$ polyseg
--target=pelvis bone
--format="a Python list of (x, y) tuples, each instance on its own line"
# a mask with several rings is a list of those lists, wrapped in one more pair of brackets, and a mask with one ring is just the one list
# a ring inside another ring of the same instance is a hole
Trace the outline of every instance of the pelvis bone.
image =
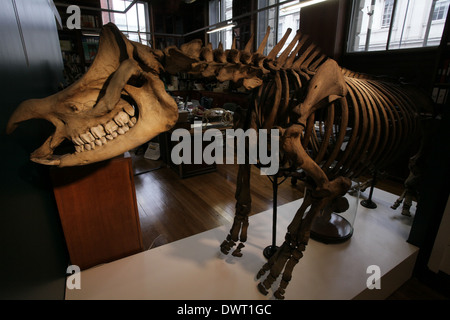
[[(45, 141), (43, 145), (32, 153), (31, 160), (38, 163), (63, 167), (87, 164), (108, 159), (121, 154), (148, 141), (160, 133), (166, 131), (176, 123), (178, 115), (177, 104), (166, 92), (163, 84), (158, 75), (162, 67), (158, 60), (159, 52), (128, 40), (123, 36), (112, 23), (103, 27), (98, 53), (92, 66), (82, 78), (67, 88), (47, 98), (27, 100), (20, 104), (10, 118), (7, 127), (7, 133), (11, 133), (22, 121), (38, 118), (50, 121), (55, 127), (55, 132)], [(54, 154), (55, 149), (65, 140), (71, 140), (74, 145), (74, 153), (59, 155)]]

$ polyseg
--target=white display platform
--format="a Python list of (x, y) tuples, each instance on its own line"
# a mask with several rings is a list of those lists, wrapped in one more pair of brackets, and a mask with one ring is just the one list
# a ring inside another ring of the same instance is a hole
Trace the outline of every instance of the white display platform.
[[(220, 253), (219, 246), (228, 234), (230, 225), (220, 227), (128, 257), (80, 272), (81, 289), (66, 289), (66, 300), (85, 299), (132, 299), (181, 300), (258, 300), (274, 299), (273, 294), (280, 280), (277, 280), (267, 296), (259, 293), (255, 276), (266, 261), (262, 253), (264, 248), (272, 243), (272, 211), (268, 210), (250, 217), (248, 239), (243, 250), (243, 257), (238, 258)], [(285, 294), (285, 299), (384, 299), (410, 278), (419, 248), (407, 243), (412, 218), (402, 216), (399, 209), (393, 210), (389, 207), (398, 197), (375, 188), (372, 198), (378, 207), (374, 209), (368, 209), (359, 205), (354, 227), (353, 237), (347, 242), (340, 244), (324, 244), (310, 239), (303, 257), (294, 269), (293, 276)], [(278, 207), (278, 244), (282, 243), (288, 225), (299, 207), (302, 199)], [(366, 281), (374, 272), (366, 273), (371, 265), (379, 266), (382, 277), (380, 285), (381, 289), (368, 290)], [(368, 194), (367, 189), (362, 198)], [(414, 215), (415, 203), (412, 209)]]

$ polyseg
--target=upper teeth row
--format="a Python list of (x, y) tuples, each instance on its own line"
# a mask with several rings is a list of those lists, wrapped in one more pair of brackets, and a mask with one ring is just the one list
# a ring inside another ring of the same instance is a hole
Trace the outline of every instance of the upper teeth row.
[(104, 124), (100, 124), (87, 130), (87, 131), (72, 139), (75, 145), (76, 152), (81, 152), (87, 150), (92, 150), (99, 146), (106, 144), (108, 140), (112, 140), (118, 136), (127, 132), (130, 128), (134, 126), (137, 120), (134, 116), (134, 109), (130, 106), (123, 109), (125, 111), (120, 111), (113, 119)]

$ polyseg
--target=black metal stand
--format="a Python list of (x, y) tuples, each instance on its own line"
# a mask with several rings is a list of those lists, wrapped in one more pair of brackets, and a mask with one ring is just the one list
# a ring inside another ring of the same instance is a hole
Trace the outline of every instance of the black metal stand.
[(278, 182), (278, 176), (274, 175), (272, 179), (270, 177), (268, 178), (272, 181), (273, 193), (273, 216), (272, 237), (272, 245), (266, 247), (263, 251), (263, 253), (264, 257), (268, 259), (271, 258), (278, 248), (276, 245), (276, 237), (277, 215), (277, 198), (278, 186), (286, 180), (286, 178), (284, 179), (279, 183)]
[(277, 213), (277, 199), (278, 183), (278, 179), (277, 175), (274, 175), (272, 179), (273, 195), (273, 216), (272, 237), (272, 245), (266, 247), (263, 251), (263, 255), (268, 259), (275, 253), (278, 248), (276, 245), (276, 235)]
[(369, 194), (369, 198), (360, 202), (362, 206), (367, 207), (365, 208), (373, 209), (377, 208), (377, 204), (372, 201), (373, 190), (376, 184), (377, 172), (378, 171), (375, 171), (373, 177)]

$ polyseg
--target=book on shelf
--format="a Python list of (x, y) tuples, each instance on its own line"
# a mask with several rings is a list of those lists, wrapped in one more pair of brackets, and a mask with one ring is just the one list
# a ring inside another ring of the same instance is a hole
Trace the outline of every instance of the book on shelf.
[(432, 93), (431, 97), (434, 103), (441, 105), (446, 103), (448, 95), (449, 88), (447, 88), (439, 87), (435, 86), (432, 91)]

